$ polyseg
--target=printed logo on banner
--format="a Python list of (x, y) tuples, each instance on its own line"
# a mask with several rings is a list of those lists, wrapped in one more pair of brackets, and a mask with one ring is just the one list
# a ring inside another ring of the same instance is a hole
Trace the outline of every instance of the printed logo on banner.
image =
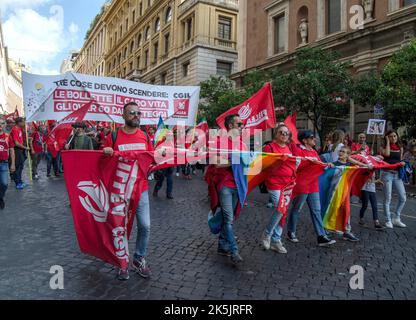
[(187, 117), (189, 114), (189, 103), (190, 105), (189, 99), (174, 99), (174, 116), (177, 117)]
[(240, 115), (241, 120), (245, 120), (249, 118), (252, 112), (252, 108), (251, 110), (249, 102), (247, 105), (240, 107), (242, 108), (238, 111), (239, 117)]
[(109, 208), (109, 197), (108, 192), (105, 187), (102, 181), (100, 181), (100, 186), (99, 186), (91, 181), (83, 181), (78, 184), (78, 188), (88, 195), (85, 197), (79, 196), (79, 199), (84, 209), (93, 215), (95, 221), (100, 222), (106, 222)]

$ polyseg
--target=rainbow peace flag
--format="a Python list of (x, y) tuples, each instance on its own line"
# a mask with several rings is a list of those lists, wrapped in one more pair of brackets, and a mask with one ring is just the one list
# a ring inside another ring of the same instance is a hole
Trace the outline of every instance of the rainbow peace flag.
[(362, 179), (364, 171), (369, 171), (369, 170), (356, 167), (338, 166), (340, 167), (329, 168), (319, 178), (319, 189), (322, 214), (324, 227), (328, 230), (346, 231), (345, 230), (350, 214), (350, 199), (352, 186), (356, 183), (360, 184), (359, 188), (361, 188), (365, 182), (365, 179)]
[(159, 120), (156, 133), (155, 132), (154, 143), (154, 147), (155, 147), (159, 144), (164, 140), (165, 140), (168, 132), (169, 131), (164, 122), (161, 116), (160, 115)]
[(265, 180), (268, 170), (272, 167), (280, 164), (284, 161), (296, 160), (286, 155), (261, 152), (238, 152), (231, 155), (232, 170), (235, 182), (237, 187), (240, 205), (243, 206), (248, 195), (252, 190)]

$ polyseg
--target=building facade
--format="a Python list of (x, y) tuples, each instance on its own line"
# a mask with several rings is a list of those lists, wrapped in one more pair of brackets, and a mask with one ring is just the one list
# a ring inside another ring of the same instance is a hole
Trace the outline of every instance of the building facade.
[[(239, 45), (239, 72), (233, 75), (234, 79), (239, 80), (250, 70), (278, 67), (284, 70), (289, 70), (297, 50), (305, 46), (318, 46), (325, 49), (338, 51), (344, 61), (352, 61), (351, 74), (358, 75), (374, 70), (380, 71), (394, 53), (416, 36), (416, 0), (260, 0), (240, 1), (239, 15), (239, 28), (240, 32)], [(350, 130), (352, 134), (363, 131), (366, 127), (368, 119), (373, 117), (373, 106), (357, 106), (352, 103), (350, 114)]]
[(0, 21), (0, 114), (8, 114), (13, 112), (17, 109), (22, 116), (23, 112), (23, 95), (22, 88), (21, 71), (26, 69), (26, 67), (20, 63), (17, 63), (8, 58), (8, 52), (4, 40)]
[[(154, 84), (169, 85), (196, 85), (205, 80), (211, 75), (229, 75), (237, 71), (237, 24), (238, 0), (113, 0), (106, 9), (84, 45), (79, 56), (76, 60), (74, 68), (76, 72), (91, 74), (97, 74), (97, 69), (92, 66), (100, 66), (104, 61), (104, 68), (98, 67), (99, 74)], [(104, 31), (104, 46), (98, 48), (98, 53), (91, 54), (87, 49), (101, 31)], [(102, 55), (104, 60), (98, 60)]]
[(60, 67), (60, 72), (61, 74), (74, 71), (74, 64), (79, 54), (79, 51), (77, 50), (73, 50), (70, 54), (68, 58), (63, 60), (63, 61)]

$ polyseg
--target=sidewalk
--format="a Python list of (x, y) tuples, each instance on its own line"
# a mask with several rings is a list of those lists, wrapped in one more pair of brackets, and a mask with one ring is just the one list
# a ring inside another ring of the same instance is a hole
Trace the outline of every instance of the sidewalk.
[(406, 193), (408, 197), (416, 198), (416, 185), (405, 185)]

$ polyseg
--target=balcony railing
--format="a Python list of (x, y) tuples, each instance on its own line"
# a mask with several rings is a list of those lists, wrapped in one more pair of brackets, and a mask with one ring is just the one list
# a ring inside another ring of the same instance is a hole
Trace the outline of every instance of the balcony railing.
[(229, 40), (220, 38), (215, 38), (215, 46), (219, 46), (228, 48), (236, 50), (237, 43), (234, 41)]
[(134, 69), (132, 70), (126, 74), (125, 79), (130, 80), (132, 80), (139, 79), (142, 73), (142, 70), (140, 69)]
[[(203, 0), (204, 3), (207, 3), (224, 7), (230, 9), (238, 10), (238, 0)], [(201, 1), (202, 0), (185, 0), (181, 5), (180, 3), (179, 10), (178, 9), (179, 15), (180, 15), (191, 7), (197, 3)], [(244, 0), (242, 1), (246, 1), (248, 0)]]

